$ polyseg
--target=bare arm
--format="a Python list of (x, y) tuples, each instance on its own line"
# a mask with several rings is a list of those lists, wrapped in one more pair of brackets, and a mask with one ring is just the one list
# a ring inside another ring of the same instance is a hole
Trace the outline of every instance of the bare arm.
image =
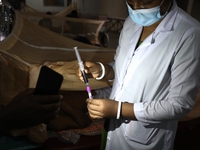
[[(100, 64), (92, 62), (87, 61), (84, 63), (85, 67), (85, 71), (87, 74), (91, 74), (93, 78), (96, 78), (101, 76), (102, 74), (102, 69)], [(113, 80), (114, 78), (114, 71), (113, 69), (110, 65), (104, 64), (105, 70), (105, 75), (103, 79), (106, 80)], [(78, 72), (78, 75), (81, 81), (83, 81), (83, 79), (80, 69)]]
[[(87, 99), (89, 113), (91, 118), (97, 119), (104, 118), (116, 118), (117, 116), (118, 106), (118, 102), (113, 100), (107, 99)], [(134, 104), (124, 102), (121, 106), (121, 111), (120, 116), (124, 116), (122, 117), (133, 120), (137, 120), (135, 116), (133, 108)]]

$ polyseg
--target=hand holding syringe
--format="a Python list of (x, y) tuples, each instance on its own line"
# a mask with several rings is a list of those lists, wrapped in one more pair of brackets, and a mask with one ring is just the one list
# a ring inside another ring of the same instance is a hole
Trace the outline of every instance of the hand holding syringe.
[(87, 76), (84, 70), (84, 66), (79, 53), (78, 50), (77, 46), (76, 48), (75, 46), (74, 48), (78, 62), (78, 64), (80, 68), (84, 81), (86, 85), (86, 89), (88, 93), (89, 98), (92, 99), (93, 98), (91, 92), (91, 88), (90, 88)]

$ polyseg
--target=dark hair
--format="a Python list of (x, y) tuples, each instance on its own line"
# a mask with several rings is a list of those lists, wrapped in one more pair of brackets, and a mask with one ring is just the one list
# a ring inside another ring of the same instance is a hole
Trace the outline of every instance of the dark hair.
[(78, 12), (75, 10), (74, 10), (69, 14), (65, 16), (67, 17), (78, 18)]
[(77, 36), (74, 40), (84, 43), (92, 45), (92, 43), (85, 37), (81, 36)]
[(45, 13), (48, 15), (52, 15), (53, 14), (49, 11)]

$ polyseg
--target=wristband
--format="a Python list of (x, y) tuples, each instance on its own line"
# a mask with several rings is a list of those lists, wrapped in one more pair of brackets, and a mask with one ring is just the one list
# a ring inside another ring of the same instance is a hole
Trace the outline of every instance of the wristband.
[(99, 64), (100, 64), (102, 71), (102, 75), (101, 76), (96, 78), (96, 80), (100, 80), (103, 79), (104, 75), (105, 77), (105, 69), (104, 65), (100, 62), (96, 62)]
[(116, 119), (119, 119), (120, 118), (121, 110), (121, 103), (123, 102), (119, 101), (118, 104), (117, 116)]

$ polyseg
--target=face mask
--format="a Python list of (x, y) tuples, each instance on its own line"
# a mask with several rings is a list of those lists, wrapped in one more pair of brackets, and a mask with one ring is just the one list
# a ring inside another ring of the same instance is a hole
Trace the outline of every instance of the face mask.
[[(161, 17), (160, 11), (160, 7), (164, 1), (165, 0), (163, 0), (159, 6), (153, 8), (147, 9), (138, 9), (134, 10), (130, 7), (128, 3), (126, 2), (128, 9), (129, 15), (134, 22), (142, 26), (149, 26), (153, 24), (163, 18), (165, 15), (162, 15)], [(166, 14), (168, 12), (164, 13)]]

